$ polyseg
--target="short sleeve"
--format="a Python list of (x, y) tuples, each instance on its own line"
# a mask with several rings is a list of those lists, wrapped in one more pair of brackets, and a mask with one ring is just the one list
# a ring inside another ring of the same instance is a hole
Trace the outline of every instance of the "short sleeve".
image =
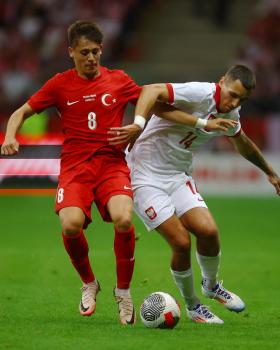
[(135, 82), (130, 76), (123, 72), (123, 79), (122, 77), (123, 83), (123, 89), (122, 93), (123, 95), (127, 100), (127, 102), (129, 102), (135, 105), (136, 105), (137, 101), (142, 90), (142, 87), (135, 83)]
[[(171, 85), (173, 89), (174, 98), (173, 96), (174, 102), (174, 104), (182, 102), (186, 102), (192, 104), (199, 104), (203, 101), (213, 96), (213, 91), (210, 83), (190, 82), (189, 83), (173, 84), (171, 84)], [(170, 96), (170, 92), (169, 90), (169, 94)]]
[(58, 74), (52, 78), (45, 83), (35, 94), (33, 94), (27, 102), (30, 105), (34, 112), (39, 113), (45, 109), (56, 105), (57, 101), (57, 96), (56, 98), (57, 92), (58, 78)]

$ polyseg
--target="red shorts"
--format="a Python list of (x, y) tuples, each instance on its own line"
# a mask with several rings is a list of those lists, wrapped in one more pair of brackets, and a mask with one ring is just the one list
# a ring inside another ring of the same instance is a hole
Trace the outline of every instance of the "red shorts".
[(110, 198), (115, 195), (126, 195), (133, 198), (131, 187), (129, 170), (124, 157), (111, 154), (94, 155), (92, 159), (85, 161), (72, 169), (64, 172), (62, 166), (57, 190), (55, 210), (57, 214), (63, 208), (73, 206), (81, 208), (86, 216), (84, 227), (85, 229), (91, 221), (91, 206), (94, 201), (104, 221), (112, 222), (107, 208), (107, 204)]

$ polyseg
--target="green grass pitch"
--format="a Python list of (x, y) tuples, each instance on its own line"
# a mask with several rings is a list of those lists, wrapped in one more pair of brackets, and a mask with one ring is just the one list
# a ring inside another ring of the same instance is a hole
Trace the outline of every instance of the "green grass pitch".
[[(134, 350), (197, 349), (258, 350), (277, 349), (280, 342), (280, 280), (279, 276), (280, 258), (280, 228), (279, 224), (280, 206), (279, 198), (207, 198), (207, 202), (219, 226), (222, 244), (222, 262), (220, 276), (226, 287), (236, 292), (245, 300), (247, 307), (242, 314), (234, 314), (224, 309), (222, 305), (210, 300), (202, 299), (220, 317), (225, 321), (225, 325), (208, 325), (194, 324), (186, 319), (183, 301), (173, 283), (169, 270), (170, 251), (166, 243), (155, 233), (149, 233), (135, 216), (136, 231), (139, 238), (136, 243), (136, 265), (132, 288), (132, 293), (138, 313), (138, 323), (133, 327), (122, 327), (118, 322), (117, 310), (112, 295), (115, 278), (114, 254), (112, 249), (113, 235), (112, 225), (103, 223), (96, 212), (93, 213), (93, 222), (87, 232), (90, 248), (90, 256), (94, 271), (101, 284), (102, 290), (98, 296), (96, 313), (91, 318), (83, 318), (78, 311), (80, 281), (69, 261), (62, 244), (58, 219), (53, 212), (54, 199), (50, 197), (8, 197), (1, 196), (0, 201), (1, 224), (0, 234), (0, 349), (31, 350), (51, 349), (68, 350), (96, 349), (100, 350), (115, 349)], [(139, 315), (139, 306), (146, 295), (159, 290), (168, 292), (175, 296), (182, 306), (182, 317), (176, 328), (172, 330), (147, 329), (142, 325)], [(196, 262), (193, 258), (196, 289), (200, 296), (200, 277)]]

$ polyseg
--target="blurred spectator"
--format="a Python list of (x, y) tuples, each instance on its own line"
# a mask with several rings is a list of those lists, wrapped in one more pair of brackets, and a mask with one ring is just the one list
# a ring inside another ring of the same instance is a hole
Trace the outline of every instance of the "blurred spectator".
[(65, 53), (65, 29), (72, 22), (78, 19), (91, 19), (101, 26), (105, 37), (104, 44), (106, 48), (102, 59), (105, 64), (115, 61), (115, 55), (120, 58), (120, 49), (118, 45), (120, 40), (122, 49), (125, 49), (124, 41), (119, 39), (122, 35), (124, 23), (127, 31), (127, 16), (131, 16), (133, 10), (137, 13), (139, 7), (147, 1), (133, 0), (69, 0), (65, 1), (47, 0), (0, 0), (0, 48), (1, 52), (0, 61), (0, 113), (1, 117), (0, 132), (2, 131), (10, 112), (18, 105), (22, 104), (54, 71), (62, 71), (71, 66), (71, 62)]
[(219, 27), (227, 27), (229, 24), (232, 7), (232, 0), (193, 0), (192, 3), (193, 14), (198, 17), (204, 17), (209, 18)]
[(255, 70), (257, 78), (257, 85), (250, 103), (245, 106), (249, 112), (280, 112), (280, 48), (280, 2), (277, 0), (262, 0), (257, 7), (257, 15), (251, 23), (248, 29), (246, 45), (240, 49), (240, 58), (244, 63), (248, 64)]

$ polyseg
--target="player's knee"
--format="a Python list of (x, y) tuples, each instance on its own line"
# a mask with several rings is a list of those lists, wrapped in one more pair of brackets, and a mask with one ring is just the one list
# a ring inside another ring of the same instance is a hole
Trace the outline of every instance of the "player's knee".
[(61, 221), (61, 223), (62, 229), (64, 234), (68, 235), (72, 235), (77, 234), (81, 231), (83, 227), (83, 221), (77, 218), (67, 218)]
[(201, 228), (201, 231), (200, 236), (204, 238), (205, 239), (213, 241), (218, 239), (218, 235), (219, 236), (217, 227), (213, 225), (214, 226), (209, 225), (205, 225), (205, 226)]
[(174, 252), (178, 253), (176, 254), (184, 255), (188, 254), (191, 248), (191, 243), (188, 237), (183, 237), (173, 242), (172, 247)]
[(114, 218), (113, 222), (116, 229), (117, 230), (121, 232), (125, 232), (129, 230), (131, 228), (132, 224), (132, 220), (130, 215), (119, 215)]

